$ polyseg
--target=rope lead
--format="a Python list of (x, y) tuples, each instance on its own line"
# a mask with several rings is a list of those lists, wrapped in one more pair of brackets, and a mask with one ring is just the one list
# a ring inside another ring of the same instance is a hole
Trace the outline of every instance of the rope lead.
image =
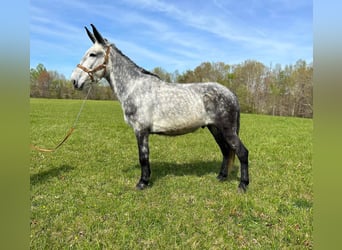
[(49, 149), (45, 148), (41, 148), (31, 144), (31, 148), (41, 152), (53, 152), (57, 150), (71, 135), (75, 129), (79, 119), (81, 113), (84, 107), (86, 100), (87, 100), (91, 90), (92, 86), (91, 84), (88, 90), (88, 92), (84, 100), (83, 101), (79, 111), (74, 122), (72, 127), (70, 128), (68, 132), (64, 138), (55, 148)]

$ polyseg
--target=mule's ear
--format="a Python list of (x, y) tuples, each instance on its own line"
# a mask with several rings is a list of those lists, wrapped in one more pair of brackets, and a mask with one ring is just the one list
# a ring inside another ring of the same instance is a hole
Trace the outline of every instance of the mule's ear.
[(95, 26), (92, 24), (91, 24), (93, 31), (95, 37), (97, 42), (101, 44), (105, 44), (105, 41), (101, 35), (97, 30)]
[(85, 28), (88, 35), (92, 42), (95, 43), (96, 42), (96, 38), (95, 37), (87, 28), (88, 27), (83, 27)]

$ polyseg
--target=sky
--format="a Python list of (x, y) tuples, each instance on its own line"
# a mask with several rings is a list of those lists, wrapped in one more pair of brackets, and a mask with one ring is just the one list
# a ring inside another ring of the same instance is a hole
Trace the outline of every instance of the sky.
[(249, 60), (256, 60), (267, 66), (295, 64), (297, 60), (302, 59), (309, 63), (313, 61), (313, 2), (308, 0), (193, 0), (118, 0), (114, 1), (96, 0), (30, 0), (30, 68), (35, 68), (40, 62), (49, 70), (57, 71), (69, 79), (74, 68), (79, 63), (85, 52), (92, 44), (85, 31), (84, 26), (90, 27), (90, 23), (94, 24), (102, 35), (115, 45), (138, 65), (148, 70), (159, 67), (171, 73), (177, 70), (181, 73), (194, 68), (203, 62), (223, 62), (227, 64), (237, 64)]

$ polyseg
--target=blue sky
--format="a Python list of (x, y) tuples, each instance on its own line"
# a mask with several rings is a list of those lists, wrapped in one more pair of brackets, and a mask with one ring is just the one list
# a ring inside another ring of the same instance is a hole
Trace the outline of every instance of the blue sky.
[(237, 64), (249, 59), (260, 61), (267, 66), (278, 64), (294, 64), (299, 58), (311, 63), (313, 59), (313, 34), (312, 1), (306, 0), (199, 0), (195, 1), (146, 0), (119, 0), (113, 1), (95, 0), (30, 0), (30, 67), (34, 68), (41, 62), (49, 70), (55, 70), (69, 78), (72, 71), (86, 51), (92, 44), (85, 32), (84, 26), (90, 27), (90, 23), (94, 24), (104, 37), (111, 41), (125, 54), (140, 66), (150, 70), (156, 67), (161, 67), (170, 73), (177, 70), (181, 73), (188, 69), (193, 69), (204, 61), (215, 62), (221, 61), (230, 64)]

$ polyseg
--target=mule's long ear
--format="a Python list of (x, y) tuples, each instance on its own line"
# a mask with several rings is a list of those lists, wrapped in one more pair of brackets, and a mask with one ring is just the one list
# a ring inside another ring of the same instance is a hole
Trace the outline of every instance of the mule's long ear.
[(92, 42), (95, 43), (96, 42), (96, 38), (95, 37), (87, 28), (88, 27), (83, 27), (85, 28), (88, 35)]
[(97, 30), (95, 26), (92, 24), (91, 25), (93, 29), (93, 32), (97, 42), (101, 44), (105, 44), (105, 41), (101, 35)]

